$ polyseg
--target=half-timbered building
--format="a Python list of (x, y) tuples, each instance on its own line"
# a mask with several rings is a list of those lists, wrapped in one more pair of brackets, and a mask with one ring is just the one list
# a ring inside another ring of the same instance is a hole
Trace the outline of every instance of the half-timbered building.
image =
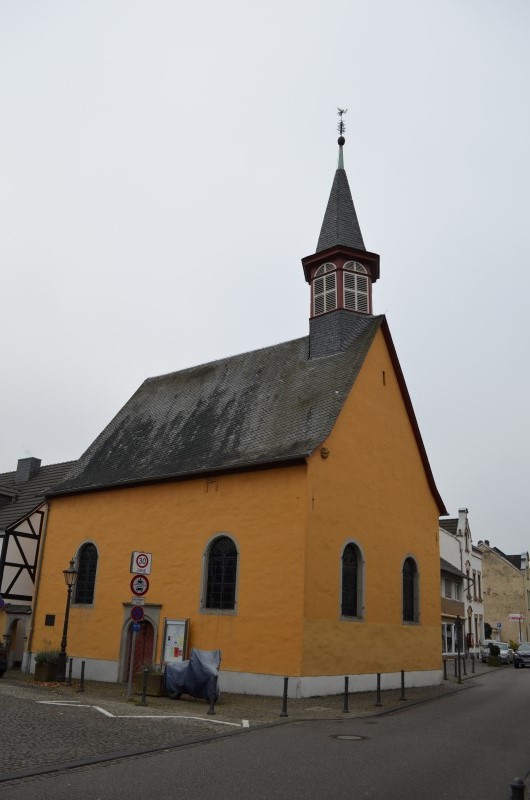
[(0, 630), (9, 647), (8, 667), (21, 665), (29, 631), (29, 623), (34, 595), (40, 548), (45, 530), (48, 506), (44, 493), (64, 477), (67, 471), (73, 466), (73, 462), (69, 462), (41, 467), (40, 459), (30, 457), (19, 459), (16, 471), (0, 474)]

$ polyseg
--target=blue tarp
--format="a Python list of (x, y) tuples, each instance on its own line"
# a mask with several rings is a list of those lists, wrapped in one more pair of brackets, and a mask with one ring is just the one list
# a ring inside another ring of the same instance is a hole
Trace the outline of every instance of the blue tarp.
[(219, 697), (217, 682), (221, 660), (221, 650), (208, 651), (192, 649), (189, 660), (180, 662), (168, 663), (165, 668), (165, 686), (169, 696), (175, 699), (179, 698), (183, 693), (210, 701)]

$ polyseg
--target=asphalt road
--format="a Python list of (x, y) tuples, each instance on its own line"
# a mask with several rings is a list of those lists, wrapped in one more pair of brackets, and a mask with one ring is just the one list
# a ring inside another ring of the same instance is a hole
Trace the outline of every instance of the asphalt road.
[[(516, 775), (525, 779), (530, 770), (530, 671), (505, 668), (468, 682), (464, 691), (388, 714), (335, 721), (296, 722), (258, 729), (241, 730), (228, 737), (216, 735), (206, 742), (184, 745), (153, 754), (124, 759), (49, 775), (0, 784), (0, 798), (10, 800), (41, 800), (52, 796), (55, 800), (116, 800), (157, 797), (205, 799), (264, 798), (404, 798), (415, 800), (499, 800), (510, 797), (510, 782)], [(78, 716), (73, 724), (67, 714), (63, 721), (83, 729)], [(97, 722), (112, 725), (117, 720), (103, 718)], [(10, 723), (23, 724), (23, 718)]]

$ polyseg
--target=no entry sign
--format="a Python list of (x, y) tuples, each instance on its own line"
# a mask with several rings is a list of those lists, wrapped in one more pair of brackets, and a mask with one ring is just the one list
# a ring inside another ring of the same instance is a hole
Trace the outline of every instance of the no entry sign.
[(143, 607), (139, 606), (135, 606), (131, 609), (130, 616), (133, 621), (138, 623), (142, 621), (144, 617), (144, 611)]

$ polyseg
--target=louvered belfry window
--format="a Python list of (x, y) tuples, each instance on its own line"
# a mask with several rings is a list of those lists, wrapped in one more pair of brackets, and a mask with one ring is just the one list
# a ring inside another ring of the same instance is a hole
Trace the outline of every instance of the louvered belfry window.
[(358, 549), (353, 543), (349, 543), (344, 549), (342, 557), (342, 599), (341, 610), (342, 616), (355, 617), (359, 617), (360, 560), (360, 555)]
[(369, 313), (369, 280), (366, 268), (358, 262), (351, 261), (344, 264), (344, 307), (350, 310), (358, 311), (364, 313)]
[(213, 541), (210, 547), (208, 555), (207, 570), (206, 607), (212, 609), (235, 609), (235, 601), (238, 554), (234, 542), (228, 536), (220, 536)]
[(313, 283), (313, 312), (315, 316), (333, 310), (337, 308), (336, 266), (332, 263), (327, 263), (320, 266), (315, 273)]
[(94, 593), (98, 556), (97, 549), (93, 543), (86, 543), (80, 550), (78, 556), (78, 574), (75, 586), (75, 598), (74, 602), (78, 604), (92, 604), (94, 599)]

